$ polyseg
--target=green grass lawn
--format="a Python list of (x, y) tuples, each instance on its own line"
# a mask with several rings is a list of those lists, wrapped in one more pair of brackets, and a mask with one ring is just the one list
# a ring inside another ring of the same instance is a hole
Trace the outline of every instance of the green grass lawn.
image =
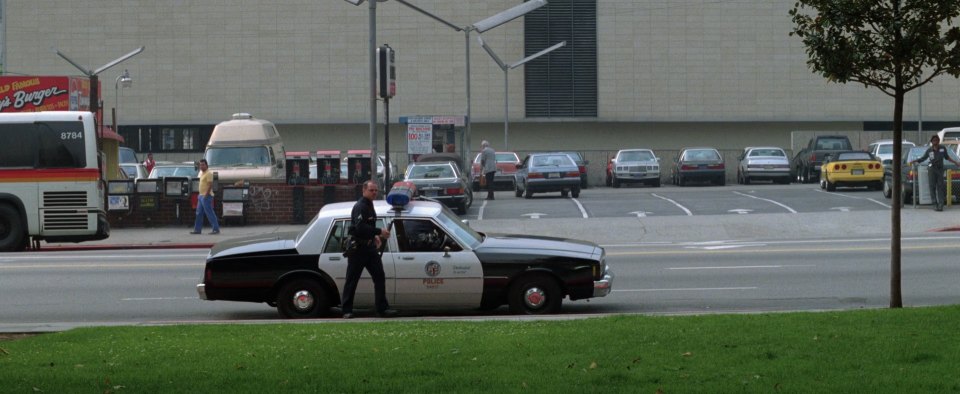
[(176, 326), (85, 328), (0, 342), (0, 392), (43, 393), (245, 392), (627, 392), (631, 393), (748, 392), (887, 393), (960, 392), (960, 306), (840, 312), (681, 316), (618, 316), (566, 321), (482, 321), (432, 322), (404, 321), (251, 325), (182, 325)]

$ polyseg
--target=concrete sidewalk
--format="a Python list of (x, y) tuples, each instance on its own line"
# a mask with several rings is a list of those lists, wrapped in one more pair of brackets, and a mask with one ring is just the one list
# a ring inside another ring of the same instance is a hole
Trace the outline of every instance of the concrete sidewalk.
[[(472, 220), (470, 226), (481, 232), (514, 233), (561, 237), (587, 240), (603, 245), (657, 242), (699, 242), (723, 240), (748, 241), (796, 239), (825, 239), (837, 237), (889, 237), (891, 222), (889, 211), (857, 211), (851, 212), (838, 212), (723, 215), (644, 217), (640, 218), (580, 218)], [(76, 250), (158, 248), (208, 248), (218, 241), (244, 236), (301, 230), (307, 225), (259, 225), (222, 227), (220, 235), (210, 235), (208, 226), (201, 235), (189, 234), (191, 227), (113, 228), (109, 239), (80, 243), (41, 243), (41, 250)], [(927, 208), (912, 209), (908, 207), (903, 209), (901, 217), (902, 236), (907, 236), (942, 231), (960, 231), (960, 207), (937, 212)]]

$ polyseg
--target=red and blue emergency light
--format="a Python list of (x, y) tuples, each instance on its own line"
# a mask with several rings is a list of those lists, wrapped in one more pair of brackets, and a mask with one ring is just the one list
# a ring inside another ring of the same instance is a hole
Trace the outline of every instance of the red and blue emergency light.
[(395, 207), (403, 207), (407, 205), (416, 194), (416, 186), (411, 182), (400, 181), (395, 183), (386, 197), (387, 203)]

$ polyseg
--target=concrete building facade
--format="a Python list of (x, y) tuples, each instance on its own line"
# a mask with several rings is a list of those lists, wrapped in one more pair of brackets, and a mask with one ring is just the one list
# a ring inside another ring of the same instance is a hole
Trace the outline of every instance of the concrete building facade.
[[(146, 51), (101, 74), (103, 106), (118, 108), (121, 135), (145, 128), (195, 129), (198, 135), (187, 145), (181, 132), (173, 149), (153, 145), (132, 147), (171, 160), (200, 158), (204, 132), (239, 111), (275, 122), (289, 150), (348, 149), (368, 146), (368, 10), (342, 1), (216, 0), (124, 0), (120, 1), (8, 0), (3, 3), (3, 72), (35, 75), (79, 75), (76, 69), (55, 54), (54, 48), (92, 69), (143, 45)], [(863, 85), (830, 83), (809, 69), (801, 39), (790, 36), (792, 0), (596, 0), (597, 113), (595, 117), (528, 117), (525, 110), (525, 77), (523, 68), (510, 72), (509, 150), (578, 149), (594, 162), (591, 171), (596, 184), (605, 158), (620, 148), (651, 147), (666, 157), (685, 145), (711, 145), (723, 150), (728, 158), (747, 145), (776, 145), (791, 149), (803, 143), (799, 136), (818, 131), (851, 133), (864, 148), (873, 138), (888, 137), (894, 100)], [(397, 51), (397, 95), (390, 103), (391, 151), (402, 157), (406, 135), (397, 119), (409, 115), (465, 115), (465, 36), (394, 1), (378, 3), (377, 44), (387, 43)], [(503, 73), (470, 36), (472, 151), (486, 138), (498, 149), (504, 149)], [(944, 75), (922, 89), (923, 133), (916, 132), (916, 123), (907, 124), (907, 138), (916, 141), (948, 125), (960, 125), (960, 81)], [(411, 0), (415, 5), (463, 27), (520, 3), (516, 0), (450, 1), (445, 0)], [(524, 58), (524, 17), (483, 33), (483, 38), (505, 60)], [(915, 123), (921, 115), (917, 91), (908, 95), (904, 118)], [(135, 80), (132, 88), (110, 87), (125, 68)]]

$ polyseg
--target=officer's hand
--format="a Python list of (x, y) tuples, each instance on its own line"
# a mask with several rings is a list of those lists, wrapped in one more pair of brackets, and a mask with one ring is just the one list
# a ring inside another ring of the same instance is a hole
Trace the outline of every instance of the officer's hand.
[(376, 237), (374, 238), (375, 242), (375, 247), (378, 249), (380, 249), (382, 244), (382, 241), (380, 237)]
[(380, 236), (384, 238), (389, 238), (391, 234), (389, 230), (387, 229), (382, 229), (381, 232)]

